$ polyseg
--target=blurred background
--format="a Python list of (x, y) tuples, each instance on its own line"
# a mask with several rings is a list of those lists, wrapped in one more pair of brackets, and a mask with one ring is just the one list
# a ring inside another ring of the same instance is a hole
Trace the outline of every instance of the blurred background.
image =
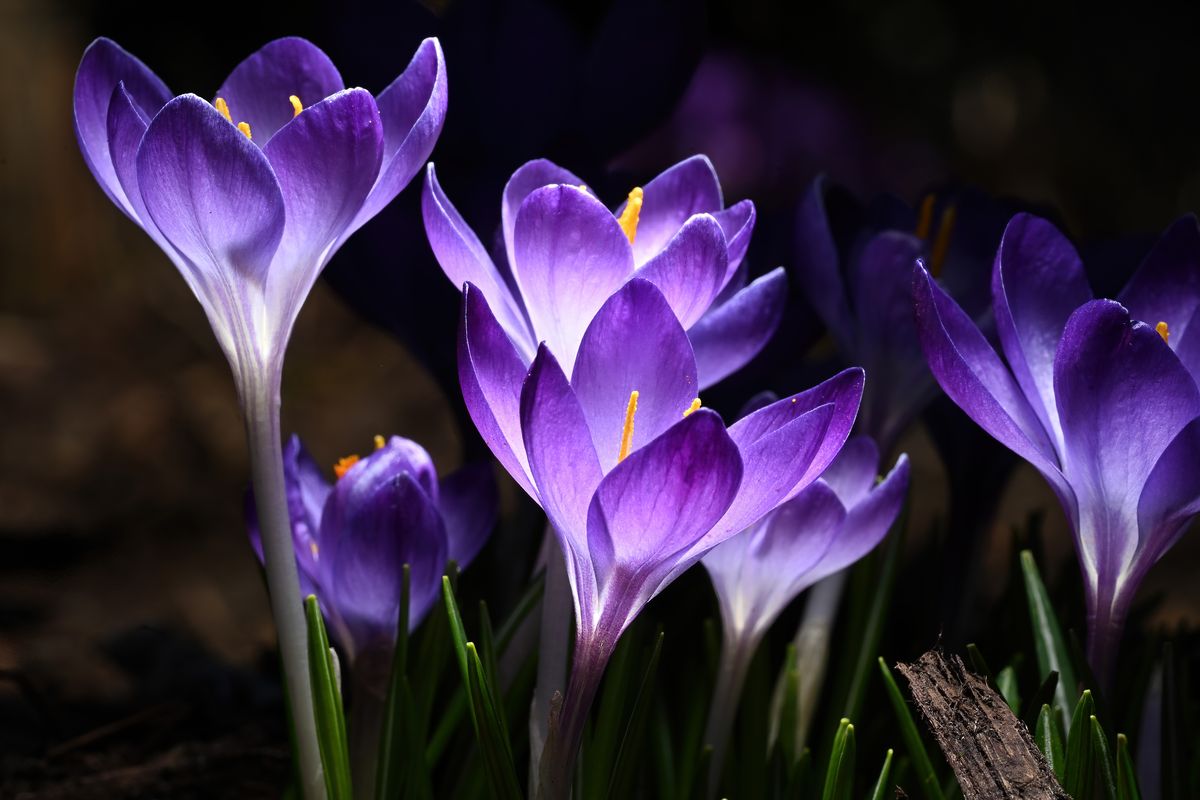
[[(348, 83), (378, 91), (403, 69), (423, 36), (440, 36), (449, 68), (450, 114), (434, 155), (445, 190), (483, 238), (498, 223), (500, 190), (511, 171), (531, 157), (547, 156), (587, 179), (610, 203), (683, 156), (706, 152), (721, 175), (727, 201), (753, 198), (761, 221), (748, 259), (754, 273), (794, 260), (788, 228), (798, 197), (821, 172), (865, 200), (882, 191), (915, 203), (931, 185), (965, 185), (1049, 209), (1085, 252), (1097, 287), (1112, 291), (1136, 264), (1154, 234), (1180, 214), (1200, 208), (1200, 51), (1193, 45), (1200, 9), (1194, 5), (1074, 10), (1066, 4), (911, 0), (807, 4), (745, 0), (640, 0), (561, 4), (532, 0), (381, 2), (138, 3), (122, 1), (0, 0), (0, 627), (0, 784), (31, 791), (49, 769), (62, 796), (86, 796), (77, 774), (108, 774), (126, 762), (194, 757), (174, 733), (131, 754), (107, 745), (135, 729), (165, 731), (184, 719), (196, 738), (226, 736), (228, 765), (252, 756), (266, 794), (286, 768), (279, 729), (269, 724), (279, 703), (265, 594), (241, 524), (247, 457), (228, 370), (195, 300), (155, 245), (104, 197), (78, 154), (70, 115), (74, 69), (90, 40), (107, 35), (144, 60), (175, 91), (209, 96), (238, 61), (277, 35), (305, 35), (328, 52)], [(462, 422), (452, 374), (456, 293), (433, 263), (420, 224), (414, 185), (340, 253), (306, 304), (287, 357), (283, 429), (300, 433), (321, 463), (368, 448), (374, 433), (407, 435), (425, 444), (444, 473), (483, 451)], [(1040, 479), (1024, 466), (1015, 471), (997, 516), (980, 534), (1002, 541), (1035, 510), (1044, 509), (1044, 555), (1053, 573), (1075, 569), (1061, 512)], [(1159, 565), (1145, 586), (1148, 626), (1166, 630), (1200, 618), (1200, 543), (1193, 534)], [(915, 516), (927, 524), (945, 510), (947, 471), (920, 429), (902, 443), (917, 456)], [(514, 586), (526, 579), (532, 546), (508, 525), (479, 564)], [(818, 326), (799, 300), (771, 353), (796, 360), (821, 341)], [(1010, 551), (1000, 544), (975, 577), (985, 598), (1004, 588)], [(914, 649), (931, 646), (943, 622), (932, 617), (911, 634)], [(524, 501), (506, 484), (506, 512), (517, 517)], [(737, 407), (739, 386), (721, 397)]]

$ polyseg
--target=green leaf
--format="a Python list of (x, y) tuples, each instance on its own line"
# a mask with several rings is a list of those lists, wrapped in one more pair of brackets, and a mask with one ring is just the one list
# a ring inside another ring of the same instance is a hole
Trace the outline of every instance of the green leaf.
[(623, 798), (631, 796), (635, 769), (641, 757), (654, 697), (654, 687), (661, 656), (664, 634), (660, 627), (640, 682), (637, 695), (621, 740), (612, 772), (612, 778), (608, 792), (608, 798)]
[(1017, 684), (1016, 672), (1012, 666), (1007, 666), (996, 676), (996, 687), (1014, 714), (1018, 713), (1020, 702), (1019, 692)]
[(1059, 715), (1055, 714), (1047, 704), (1043, 704), (1041, 712), (1038, 716), (1035, 731), (1035, 741), (1057, 778), (1062, 781), (1064, 777), (1066, 764), (1063, 741), (1059, 719)]
[(854, 728), (848, 719), (843, 718), (840, 722), (834, 740), (823, 789), (822, 800), (849, 800), (852, 792), (856, 750)]
[(391, 672), (380, 731), (379, 750), (375, 788), (375, 800), (396, 800), (405, 795), (415, 798), (428, 798), (431, 793), (430, 775), (420, 754), (424, 752), (423, 731), (418, 730), (419, 726), (407, 672), (409, 605), (411, 570), (406, 563), (402, 568), (396, 643), (393, 653)]
[(890, 700), (918, 780), (926, 797), (932, 800), (943, 800), (944, 796), (932, 764), (912, 715), (890, 669), (881, 656), (877, 661)]
[(894, 752), (890, 747), (886, 753), (885, 759), (871, 796), (871, 800), (885, 800), (888, 796), (888, 791), (890, 787), (890, 776)]
[(1064, 775), (1063, 788), (1072, 798), (1090, 798), (1095, 767), (1095, 753), (1090, 720), (1094, 713), (1094, 702), (1090, 691), (1084, 691), (1073, 712), (1067, 740), (1066, 757), (1066, 774)]
[[(424, 734), (429, 730), (435, 699), (441, 696), (440, 690), (445, 678), (453, 673), (447, 667), (452, 647), (447, 615), (432, 613), (418, 633), (414, 657), (408, 661), (409, 666), (408, 675), (413, 691), (419, 730)], [(455, 563), (449, 562), (444, 575), (450, 578), (452, 589), (457, 579), (457, 569)], [(413, 649), (414, 642), (410, 640), (409, 649)], [(463, 703), (465, 707), (465, 693)]]
[(786, 652), (784, 666), (783, 696), (780, 710), (779, 733), (777, 748), (788, 768), (789, 775), (793, 772), (794, 766), (800, 755), (798, 751), (798, 730), (800, 711), (798, 652), (794, 643), (790, 643)]
[(1095, 780), (1099, 782), (1099, 786), (1105, 800), (1116, 800), (1116, 782), (1113, 763), (1110, 750), (1106, 736), (1095, 715), (1091, 715), (1090, 720), (1090, 734), (1095, 754)]
[(336, 665), (329, 644), (317, 598), (310, 594), (304, 602), (308, 634), (308, 651), (319, 746), (328, 797), (332, 800), (351, 800), (352, 795), (345, 719)]
[(1052, 704), (1054, 701), (1058, 678), (1057, 671), (1052, 671), (1033, 694), (1024, 702), (1021, 717), (1027, 728), (1034, 729), (1038, 721), (1043, 706)]
[(1140, 793), (1137, 782), (1135, 768), (1129, 750), (1127, 737), (1123, 734), (1118, 734), (1117, 741), (1116, 770), (1116, 795), (1118, 800), (1140, 800)]
[(1065, 715), (1078, 695), (1078, 689), (1068, 649), (1048, 594), (1042, 581), (1034, 557), (1030, 551), (1024, 550), (1019, 553), (1030, 614), (1039, 671), (1043, 677), (1054, 671), (1059, 675), (1056, 693), (1056, 705), (1064, 716), (1064, 726), (1067, 721)]

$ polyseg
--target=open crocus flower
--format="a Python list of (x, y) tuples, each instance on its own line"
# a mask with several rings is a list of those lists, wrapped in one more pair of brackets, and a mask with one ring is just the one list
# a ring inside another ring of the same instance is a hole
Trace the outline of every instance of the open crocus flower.
[[(333, 466), (337, 481), (330, 483), (295, 435), (284, 446), (284, 466), (295, 554), (303, 593), (316, 595), (336, 637), (353, 664), (366, 655), (379, 654), (384, 673), (376, 676), (385, 678), (397, 629), (402, 566), (410, 565), (409, 629), (417, 627), (441, 595), (441, 578), (449, 560), (464, 568), (472, 562), (494, 528), (498, 500), (490, 469), (485, 465), (469, 465), (439, 480), (430, 455), (417, 443), (401, 437), (376, 437), (374, 452), (365, 457), (348, 456)], [(261, 561), (262, 553), (257, 517), (251, 504), (247, 517), (250, 539)]]
[(431, 153), (447, 110), (445, 65), (437, 40), (424, 40), (406, 70), (376, 98), (362, 88), (347, 89), (331, 60), (313, 44), (295, 37), (270, 42), (236, 67), (210, 102), (190, 93), (175, 97), (147, 66), (110, 40), (100, 38), (90, 45), (79, 64), (74, 93), (75, 128), (81, 151), (94, 176), (114, 203), (153, 238), (172, 260), (201, 303), (241, 385), (261, 371), (277, 368), (298, 311), (322, 268), (344, 240), (404, 188)]
[(924, 358), (912, 319), (910, 276), (915, 259), (922, 258), (973, 318), (983, 320), (987, 310), (988, 265), (1007, 219), (998, 203), (975, 193), (960, 192), (946, 198), (928, 194), (917, 212), (895, 198), (880, 197), (866, 213), (852, 208), (853, 201), (818, 177), (801, 201), (796, 230), (795, 278), (828, 329), (845, 363), (861, 365), (870, 377), (865, 390), (857, 431), (874, 439), (883, 453), (891, 453), (899, 437), (935, 395), (936, 387)]
[(467, 407), (486, 442), (511, 474), (545, 510), (566, 559), (577, 619), (574, 664), (558, 723), (543, 760), (543, 786), (551, 797), (565, 792), (586, 713), (605, 666), (620, 635), (648, 601), (711, 548), (749, 526), (817, 478), (839, 451), (851, 428), (862, 391), (862, 370), (848, 370), (811, 390), (770, 404), (727, 428), (716, 413), (699, 407), (696, 360), (688, 336), (664, 294), (649, 281), (634, 277), (603, 303), (582, 333), (570, 376), (548, 344), (541, 344), (530, 369), (481, 292), (469, 282), (464, 291), (464, 316), (460, 342), (460, 375)]
[(710, 786), (715, 790), (721, 770), (726, 742), (749, 663), (761, 640), (780, 613), (805, 589), (861, 559), (883, 539), (898, 515), (908, 487), (908, 457), (902, 454), (889, 474), (876, 485), (880, 454), (872, 440), (862, 436), (851, 439), (821, 477), (747, 529), (710, 550), (701, 561), (714, 584), (723, 623), (723, 645), (705, 742), (713, 746)]
[(1090, 663), (1101, 681), (1111, 681), (1119, 638), (1134, 595), (1146, 572), (1180, 537), (1200, 507), (1200, 394), (1195, 379), (1200, 373), (1200, 234), (1195, 217), (1179, 219), (1164, 234), (1115, 301), (1094, 299), (1076, 250), (1051, 224), (1030, 215), (1019, 215), (1008, 226), (995, 260), (992, 284), (994, 314), (1005, 361), (1001, 360), (963, 310), (955, 304), (923, 267), (915, 269), (913, 290), (919, 333), (932, 370), (945, 391), (984, 430), (1037, 468), (1054, 489), (1071, 523), (1087, 595)]
[(483, 294), (526, 365), (532, 361), (539, 342), (545, 342), (568, 373), (572, 369), (586, 327), (603, 303), (632, 277), (652, 282), (665, 297), (691, 340), (698, 368), (699, 388), (706, 388), (743, 366), (765, 345), (779, 322), (785, 299), (786, 279), (781, 267), (745, 286), (746, 272), (741, 268), (755, 220), (754, 205), (747, 199), (725, 209), (717, 176), (707, 158), (697, 156), (674, 165), (642, 187), (635, 188), (615, 211), (610, 211), (583, 184), (582, 179), (544, 159), (529, 162), (515, 172), (503, 192), (502, 227), (505, 260), (497, 265), (443, 192), (431, 163), (428, 168), (422, 203), (428, 239), (443, 270), (457, 288), (470, 281)]

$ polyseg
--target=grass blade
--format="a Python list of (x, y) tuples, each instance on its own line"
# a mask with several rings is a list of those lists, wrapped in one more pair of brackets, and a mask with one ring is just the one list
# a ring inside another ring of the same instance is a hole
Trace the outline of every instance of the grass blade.
[(871, 800), (885, 800), (888, 796), (888, 791), (890, 787), (890, 776), (894, 753), (892, 749), (888, 748), (883, 765), (871, 796)]
[(1019, 554), (1033, 632), (1035, 648), (1040, 674), (1043, 678), (1053, 671), (1059, 674), (1056, 692), (1056, 705), (1063, 716), (1063, 724), (1067, 723), (1066, 714), (1078, 696), (1078, 688), (1068, 648), (1049, 597), (1041, 578), (1031, 551), (1024, 550)]
[(304, 603), (308, 634), (309, 660), (321, 757), (328, 797), (332, 800), (351, 800), (352, 795), (345, 718), (338, 678), (317, 598), (309, 594)]
[(1090, 720), (1094, 715), (1094, 702), (1090, 691), (1084, 691), (1075, 707), (1068, 734), (1066, 752), (1066, 771), (1063, 788), (1072, 798), (1090, 798), (1095, 767), (1094, 741), (1090, 729), (1091, 725)]
[(822, 800), (849, 800), (853, 786), (853, 780), (855, 756), (855, 745), (854, 728), (848, 719), (843, 718), (840, 722), (834, 740), (822, 794)]
[(1099, 788), (1104, 800), (1116, 800), (1116, 783), (1112, 759), (1106, 736), (1095, 715), (1091, 715), (1090, 720), (1090, 734), (1095, 755), (1095, 772), (1094, 781), (1099, 783)]
[(878, 658), (878, 664), (890, 700), (918, 780), (926, 797), (930, 800), (944, 800), (944, 796), (932, 763), (906, 701), (900, 690), (890, 669), (882, 658)]
[(632, 792), (632, 784), (636, 766), (643, 749), (654, 696), (654, 688), (665, 634), (659, 629), (634, 702), (614, 763), (608, 797), (612, 799), (629, 797)]
[(1038, 717), (1035, 729), (1035, 742), (1060, 782), (1064, 779), (1066, 762), (1064, 752), (1063, 739), (1060, 726), (1058, 722), (1059, 716), (1052, 711), (1049, 705), (1043, 704), (1041, 712)]
[(1116, 786), (1117, 800), (1141, 800), (1140, 792), (1138, 787), (1135, 768), (1129, 750), (1127, 737), (1123, 734), (1118, 734), (1117, 741), (1116, 770)]

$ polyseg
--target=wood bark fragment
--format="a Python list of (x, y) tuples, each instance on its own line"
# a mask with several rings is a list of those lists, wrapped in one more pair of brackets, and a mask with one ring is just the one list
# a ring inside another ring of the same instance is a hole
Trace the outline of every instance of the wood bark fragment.
[(937, 740), (962, 789), (965, 800), (1011, 798), (1023, 800), (1069, 800), (1023, 724), (1015, 716), (1002, 697), (981, 678), (968, 671), (960, 658), (935, 649), (928, 652), (912, 664), (897, 664), (897, 668), (908, 681), (914, 699), (925, 721)]

